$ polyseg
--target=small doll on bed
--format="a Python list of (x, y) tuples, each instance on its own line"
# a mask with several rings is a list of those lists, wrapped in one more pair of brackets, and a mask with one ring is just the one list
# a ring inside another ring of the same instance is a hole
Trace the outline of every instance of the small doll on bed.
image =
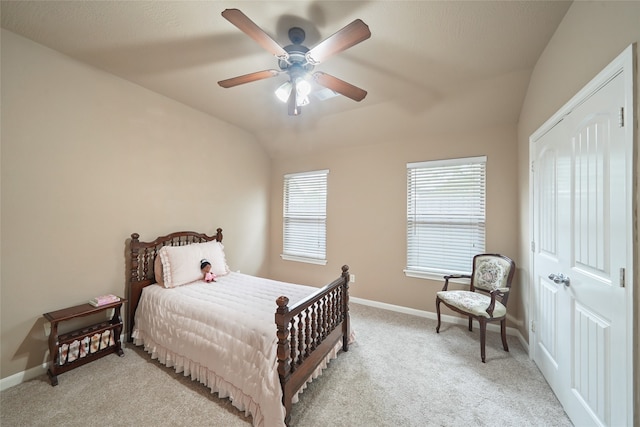
[(204, 281), (207, 282), (215, 282), (216, 276), (211, 270), (212, 267), (210, 262), (206, 259), (202, 259), (200, 267), (202, 272), (204, 276)]

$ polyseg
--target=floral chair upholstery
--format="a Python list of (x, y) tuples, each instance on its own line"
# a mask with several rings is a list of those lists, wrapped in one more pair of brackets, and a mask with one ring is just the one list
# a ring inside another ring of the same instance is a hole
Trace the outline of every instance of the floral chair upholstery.
[[(443, 289), (437, 293), (436, 304), (438, 322), (436, 329), (438, 334), (441, 324), (440, 302), (443, 303), (452, 310), (467, 316), (469, 320), (469, 331), (472, 331), (472, 323), (474, 318), (479, 322), (480, 330), (481, 356), (482, 362), (485, 363), (486, 323), (500, 321), (502, 342), (505, 351), (509, 351), (506, 338), (506, 307), (512, 280), (515, 272), (515, 262), (508, 257), (498, 254), (479, 254), (473, 257), (473, 269), (471, 275), (450, 275), (444, 276), (445, 283)], [(469, 290), (448, 290), (449, 279), (470, 278)]]

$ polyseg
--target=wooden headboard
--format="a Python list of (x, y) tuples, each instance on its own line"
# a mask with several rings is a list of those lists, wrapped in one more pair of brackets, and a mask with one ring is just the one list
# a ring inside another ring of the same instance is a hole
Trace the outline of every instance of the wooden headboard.
[(216, 235), (211, 236), (201, 233), (188, 231), (176, 232), (163, 236), (159, 237), (152, 241), (148, 242), (143, 242), (139, 240), (139, 234), (134, 232), (131, 236), (130, 247), (128, 263), (130, 270), (128, 281), (128, 291), (127, 328), (128, 340), (132, 341), (131, 334), (133, 330), (135, 313), (143, 288), (156, 282), (154, 274), (154, 262), (158, 251), (164, 246), (183, 246), (195, 243), (199, 243), (211, 241), (216, 241), (221, 242), (223, 238), (222, 229), (218, 227)]

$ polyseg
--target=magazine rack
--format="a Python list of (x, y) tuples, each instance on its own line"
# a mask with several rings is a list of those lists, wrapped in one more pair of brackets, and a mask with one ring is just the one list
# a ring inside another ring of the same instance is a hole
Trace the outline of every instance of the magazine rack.
[[(58, 375), (112, 353), (117, 353), (120, 357), (124, 356), (120, 338), (123, 324), (121, 316), (121, 308), (126, 299), (121, 298), (115, 302), (106, 304), (96, 307), (88, 303), (75, 306), (47, 313), (43, 315), (51, 324), (51, 332), (49, 338), (50, 363), (47, 373), (53, 387), (58, 384), (57, 374)], [(114, 312), (111, 319), (59, 335), (58, 327), (61, 322), (102, 312), (112, 308)]]

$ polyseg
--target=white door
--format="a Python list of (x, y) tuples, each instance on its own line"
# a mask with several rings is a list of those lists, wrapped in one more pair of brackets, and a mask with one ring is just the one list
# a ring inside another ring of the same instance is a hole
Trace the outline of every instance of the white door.
[(562, 230), (569, 230), (569, 204), (567, 199), (568, 191), (563, 188), (569, 180), (569, 147), (567, 133), (564, 127), (558, 124), (549, 131), (542, 139), (537, 141), (534, 150), (532, 177), (536, 180), (533, 182), (534, 234), (533, 288), (535, 297), (533, 302), (535, 307), (533, 333), (536, 337), (535, 346), (532, 352), (536, 363), (561, 402), (565, 400), (566, 378), (561, 374), (568, 364), (566, 344), (570, 342), (569, 325), (571, 321), (570, 317), (568, 292), (563, 289), (565, 285), (549, 279), (549, 275), (563, 271), (563, 255), (569, 252), (569, 237), (563, 237)]
[(632, 424), (631, 330), (632, 326), (631, 283), (625, 283), (624, 276), (630, 274), (632, 238), (631, 221), (631, 163), (627, 156), (632, 139), (632, 126), (625, 126), (626, 86), (625, 73), (620, 71), (575, 102), (561, 120), (532, 140), (532, 225), (533, 355), (535, 361), (575, 425), (623, 426)]

